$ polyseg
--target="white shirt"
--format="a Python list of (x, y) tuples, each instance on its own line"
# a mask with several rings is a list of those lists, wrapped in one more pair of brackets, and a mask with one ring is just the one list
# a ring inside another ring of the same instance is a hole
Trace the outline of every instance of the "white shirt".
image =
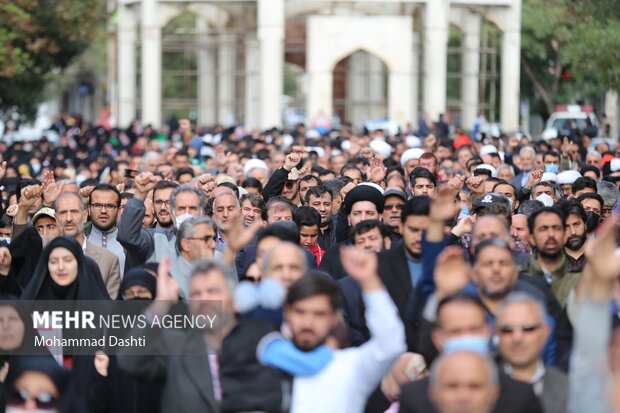
[(367, 399), (374, 390), (397, 357), (406, 350), (404, 327), (399, 317), (397, 308), (388, 293), (384, 289), (363, 294), (366, 310), (365, 314), (368, 327), (371, 333), (372, 338), (361, 346), (335, 351), (333, 359), (324, 369), (314, 376), (295, 376), (293, 384), (291, 413), (330, 413), (359, 413), (363, 412)]

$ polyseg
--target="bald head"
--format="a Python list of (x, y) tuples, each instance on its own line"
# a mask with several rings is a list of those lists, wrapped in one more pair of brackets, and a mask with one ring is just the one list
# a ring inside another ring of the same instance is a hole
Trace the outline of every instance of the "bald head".
[(429, 396), (440, 413), (458, 413), (462, 412), (483, 413), (491, 412), (499, 394), (498, 378), (496, 368), (488, 359), (477, 353), (466, 351), (458, 351), (440, 357), (433, 364), (431, 370)]
[(508, 242), (510, 241), (509, 235), (509, 231), (506, 220), (502, 217), (497, 215), (485, 215), (484, 216), (477, 218), (472, 230), (472, 248), (474, 248), (477, 244), (486, 239), (493, 238), (498, 238)]
[(281, 283), (286, 289), (294, 282), (303, 276), (307, 266), (306, 256), (302, 248), (290, 242), (282, 242), (277, 244), (267, 252), (262, 259), (263, 263), (263, 271), (266, 276), (272, 277)]

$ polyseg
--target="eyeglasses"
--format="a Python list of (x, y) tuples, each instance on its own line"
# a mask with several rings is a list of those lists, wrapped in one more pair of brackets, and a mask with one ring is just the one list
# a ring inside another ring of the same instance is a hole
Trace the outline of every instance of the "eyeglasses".
[(286, 181), (284, 185), (287, 189), (291, 189), (292, 188), (296, 185), (296, 181)]
[(160, 207), (165, 204), (165, 205), (169, 206), (170, 205), (170, 201), (168, 200), (155, 200), (154, 203), (157, 207)]
[(189, 237), (185, 239), (194, 240), (201, 240), (205, 242), (206, 243), (210, 242), (213, 238), (214, 240), (214, 236), (208, 235), (206, 235), (202, 237)]
[(514, 326), (507, 325), (505, 326), (500, 326), (498, 330), (501, 335), (508, 335), (512, 334), (516, 331), (520, 331), (524, 333), (531, 333), (535, 331), (541, 327), (541, 324), (528, 324), (530, 325)]
[(384, 207), (385, 210), (391, 210), (393, 209), (402, 210), (402, 208), (403, 204), (385, 204)]
[(49, 393), (45, 392), (39, 392), (36, 396), (32, 396), (27, 390), (23, 389), (13, 389), (9, 395), (8, 406), (20, 406), (24, 405), (27, 401), (34, 400), (38, 409), (46, 409), (48, 410), (57, 407), (57, 399)]
[(101, 210), (103, 209), (112, 210), (118, 208), (118, 206), (114, 204), (109, 204), (95, 203), (91, 203), (91, 207), (92, 207), (97, 210)]

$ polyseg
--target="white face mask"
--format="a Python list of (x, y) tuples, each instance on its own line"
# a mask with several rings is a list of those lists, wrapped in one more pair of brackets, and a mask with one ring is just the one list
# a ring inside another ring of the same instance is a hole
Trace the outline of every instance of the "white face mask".
[(554, 202), (553, 198), (546, 194), (541, 194), (535, 199), (543, 203), (546, 207), (550, 207), (553, 206)]
[(194, 215), (188, 214), (190, 213), (185, 213), (184, 215), (178, 216), (175, 215), (175, 225), (177, 229), (178, 230), (179, 230), (182, 223), (193, 216)]
[(25, 410), (20, 408), (7, 406), (5, 412), (6, 413), (58, 413), (58, 409), (45, 409)]

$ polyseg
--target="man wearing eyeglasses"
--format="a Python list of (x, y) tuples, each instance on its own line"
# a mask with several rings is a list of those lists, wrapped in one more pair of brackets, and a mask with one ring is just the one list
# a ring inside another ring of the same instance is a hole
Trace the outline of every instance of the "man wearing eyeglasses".
[(546, 413), (563, 413), (567, 411), (568, 393), (568, 379), (565, 373), (554, 367), (545, 366), (541, 356), (545, 343), (551, 332), (551, 328), (547, 321), (546, 311), (543, 305), (534, 297), (524, 293), (512, 293), (498, 307), (496, 333), (499, 338), (499, 349), (503, 361), (502, 365), (504, 372), (514, 379), (531, 384)]
[(216, 246), (215, 233), (213, 222), (208, 217), (196, 216), (188, 219), (181, 224), (177, 236), (177, 245), (179, 253), (176, 257), (171, 259), (172, 263), (171, 275), (176, 280), (179, 285), (181, 298), (185, 299), (189, 299), (189, 289), (192, 267), (193, 263), (202, 258), (213, 258)]
[(124, 248), (117, 239), (118, 230), (117, 225), (117, 220), (120, 203), (120, 194), (118, 190), (115, 186), (108, 184), (99, 184), (90, 193), (88, 205), (88, 209), (92, 224), (90, 231), (85, 231), (85, 235), (89, 241), (110, 251), (118, 257), (120, 269), (120, 276), (122, 280), (124, 273), (126, 256)]

